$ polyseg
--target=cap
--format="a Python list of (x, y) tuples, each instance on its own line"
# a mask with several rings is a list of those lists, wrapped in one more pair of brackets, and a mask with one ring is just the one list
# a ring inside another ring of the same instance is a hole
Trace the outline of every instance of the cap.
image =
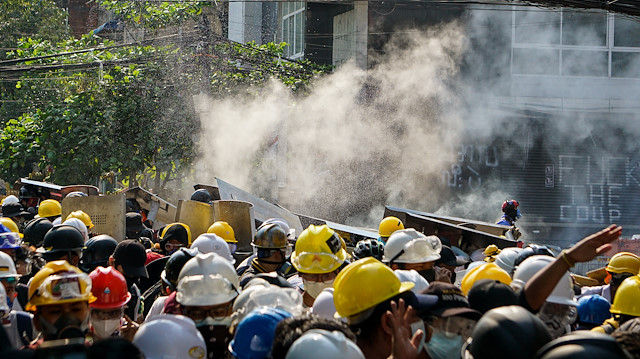
[(456, 267), (469, 263), (464, 260), (457, 257), (452, 249), (448, 246), (443, 245), (440, 254), (440, 259), (436, 260), (435, 265), (442, 264), (453, 266)]
[(140, 213), (134, 212), (130, 212), (126, 213), (126, 230), (129, 231), (141, 231), (147, 228), (147, 227), (143, 225), (142, 220), (142, 216)]
[(122, 265), (125, 274), (131, 277), (142, 277), (147, 278), (148, 274), (145, 265), (147, 257), (145, 248), (141, 243), (135, 240), (122, 240), (116, 247), (112, 256), (118, 265)]
[(170, 240), (176, 240), (180, 242), (186, 246), (190, 244), (190, 236), (187, 230), (183, 224), (179, 223), (175, 223), (165, 228), (164, 232), (162, 234), (162, 241), (166, 243)]
[(513, 289), (509, 286), (497, 280), (487, 279), (477, 280), (468, 293), (468, 301), (471, 308), (480, 312), (483, 314), (494, 308), (513, 305), (518, 305), (518, 297)]
[(461, 289), (454, 285), (449, 283), (439, 282), (434, 282), (422, 293), (437, 296), (438, 300), (436, 304), (429, 309), (428, 312), (443, 318), (454, 316), (462, 316), (470, 319), (477, 320), (481, 317), (481, 313), (475, 310), (470, 308), (469, 302), (463, 293)]
[(20, 203), (6, 203), (2, 205), (2, 216), (5, 217), (13, 217), (26, 215), (30, 215), (30, 213), (25, 211), (24, 210), (24, 209)]

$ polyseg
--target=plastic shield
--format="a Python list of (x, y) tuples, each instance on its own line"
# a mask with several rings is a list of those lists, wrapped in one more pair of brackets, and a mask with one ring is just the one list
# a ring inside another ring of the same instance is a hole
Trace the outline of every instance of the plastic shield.
[(208, 228), (214, 223), (214, 213), (213, 206), (206, 203), (188, 200), (180, 200), (178, 203), (178, 207), (175, 221), (187, 224), (190, 228), (192, 239), (196, 239), (201, 233), (206, 233)]
[(248, 202), (231, 200), (221, 200), (213, 202), (214, 217), (215, 221), (226, 221), (234, 230), (236, 239), (238, 240), (238, 251), (245, 252), (252, 251), (251, 242), (255, 234), (255, 229), (254, 225), (255, 221), (253, 204)]
[(107, 234), (119, 241), (126, 239), (125, 226), (125, 194), (114, 194), (116, 195), (93, 196), (65, 198), (62, 201), (62, 217), (63, 221), (72, 211), (81, 210), (88, 214), (95, 226), (90, 231), (97, 234)]

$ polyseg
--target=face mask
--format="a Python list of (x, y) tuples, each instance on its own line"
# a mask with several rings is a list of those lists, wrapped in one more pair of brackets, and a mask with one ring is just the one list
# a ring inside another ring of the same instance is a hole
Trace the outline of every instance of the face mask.
[(303, 283), (305, 291), (308, 294), (313, 298), (315, 299), (325, 288), (329, 288), (333, 286), (334, 279), (333, 281), (333, 279), (329, 281), (323, 282), (314, 282), (303, 279)]
[(577, 313), (575, 307), (547, 302), (544, 303), (537, 315), (545, 324), (551, 335), (555, 339), (565, 334), (570, 330), (569, 325), (575, 321)]
[(461, 350), (463, 343), (462, 337), (454, 334), (450, 334), (440, 331), (434, 331), (434, 332), (430, 340), (426, 345), (427, 352), (432, 359), (456, 359), (461, 357)]
[(87, 314), (86, 318), (82, 321), (75, 316), (68, 314), (64, 314), (58, 318), (54, 324), (50, 323), (41, 316), (38, 319), (43, 329), (43, 334), (46, 340), (64, 339), (73, 338), (84, 337), (89, 327), (89, 315)]
[(454, 270), (451, 275), (451, 283), (455, 283), (456, 281), (456, 273)]
[(436, 277), (435, 269), (434, 268), (430, 268), (432, 269), (428, 269), (419, 271), (418, 272), (422, 277), (426, 279), (428, 283), (431, 283), (435, 281)]
[(426, 335), (426, 331), (423, 319), (418, 321), (410, 324), (410, 326), (412, 331), (411, 336), (412, 338), (419, 329), (422, 330), (423, 334), (417, 349), (417, 352), (420, 353), (424, 348)]
[(92, 320), (92, 324), (94, 332), (99, 338), (106, 338), (112, 335), (115, 331), (119, 329), (121, 325), (121, 320), (119, 319), (96, 320)]
[[(232, 318), (228, 317), (223, 321), (228, 321), (229, 324), (223, 325), (197, 325), (197, 328), (204, 338), (206, 343), (207, 351), (207, 358), (221, 358), (226, 357), (228, 350), (228, 345), (232, 336), (229, 331), (229, 325)], [(211, 317), (199, 322), (200, 324)], [(211, 321), (215, 321), (212, 317)]]

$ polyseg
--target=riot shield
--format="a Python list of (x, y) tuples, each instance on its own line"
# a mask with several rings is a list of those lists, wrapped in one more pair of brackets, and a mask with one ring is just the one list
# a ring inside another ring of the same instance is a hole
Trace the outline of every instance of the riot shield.
[(126, 239), (125, 224), (126, 220), (125, 213), (125, 194), (115, 194), (113, 195), (95, 196), (64, 198), (61, 203), (62, 209), (62, 217), (63, 221), (72, 211), (81, 210), (88, 214), (95, 226), (89, 231), (99, 234), (107, 234), (119, 241)]
[(216, 221), (226, 221), (234, 230), (235, 236), (238, 241), (238, 252), (248, 252), (252, 251), (251, 242), (255, 234), (255, 228), (254, 207), (252, 203), (242, 201), (230, 200), (213, 201), (213, 216)]
[(175, 221), (187, 224), (189, 227), (191, 232), (192, 240), (195, 240), (200, 234), (205, 233), (214, 221), (214, 215), (213, 206), (206, 203), (188, 200), (179, 200)]

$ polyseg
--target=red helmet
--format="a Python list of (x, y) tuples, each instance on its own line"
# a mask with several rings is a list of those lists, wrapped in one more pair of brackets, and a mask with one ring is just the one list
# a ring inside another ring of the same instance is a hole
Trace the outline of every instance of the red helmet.
[(502, 209), (503, 213), (507, 208), (512, 208), (517, 209), (519, 205), (519, 204), (516, 200), (512, 199), (513, 200), (506, 200), (502, 205)]
[(128, 292), (127, 283), (123, 275), (114, 268), (112, 267), (107, 267), (107, 268), (99, 266), (89, 274), (92, 281), (92, 293), (98, 299), (89, 305), (91, 308), (104, 309), (122, 307), (131, 299), (131, 294)]

